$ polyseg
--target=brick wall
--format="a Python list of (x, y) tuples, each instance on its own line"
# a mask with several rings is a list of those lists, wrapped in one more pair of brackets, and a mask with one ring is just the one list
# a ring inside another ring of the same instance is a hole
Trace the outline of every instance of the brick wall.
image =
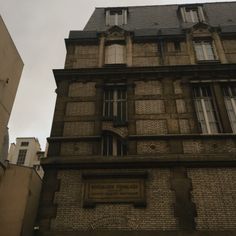
[(138, 141), (137, 144), (137, 154), (145, 154), (150, 155), (148, 154), (164, 153), (168, 153), (169, 151), (169, 146), (167, 141)]
[(145, 135), (146, 134), (163, 134), (167, 133), (167, 125), (165, 120), (140, 120), (136, 121), (136, 133), (139, 134)]
[(135, 102), (135, 110), (136, 114), (158, 114), (163, 113), (165, 112), (164, 101), (162, 100), (138, 100), (136, 101)]
[(156, 80), (151, 80), (153, 81), (136, 81), (135, 84), (135, 95), (157, 95), (162, 94), (162, 86), (161, 82)]
[(90, 115), (94, 115), (95, 111), (95, 106), (94, 102), (68, 102), (66, 108), (66, 115), (69, 116), (77, 116)]
[(65, 143), (61, 143), (61, 155), (92, 155), (93, 151), (93, 143), (85, 142), (67, 142)]
[(76, 82), (71, 84), (70, 83), (68, 96), (71, 97), (80, 97), (95, 96), (96, 92), (95, 84), (97, 83), (92, 82), (84, 83), (80, 82)]
[[(149, 170), (149, 175), (146, 186), (147, 204), (147, 208), (136, 208), (131, 204), (98, 204), (95, 208), (89, 209), (82, 207), (82, 194), (81, 171), (75, 170), (63, 170), (59, 171), (58, 177), (61, 181), (60, 191), (55, 194), (55, 204), (58, 204), (57, 213), (57, 217), (52, 220), (51, 228), (60, 231), (66, 230), (70, 231), (77, 230), (96, 230), (94, 229), (115, 230), (174, 230), (178, 229), (176, 218), (174, 217), (173, 206), (175, 199), (174, 193), (170, 189), (170, 171), (167, 169), (159, 169), (157, 170)], [(120, 172), (120, 170), (109, 170), (113, 172)], [(101, 170), (104, 171), (110, 171), (106, 170)]]
[(236, 169), (227, 168), (206, 168), (202, 169), (188, 169), (188, 175), (192, 180), (192, 199), (196, 206), (197, 212), (197, 216), (195, 220), (197, 226), (197, 230), (236, 230)]
[(197, 140), (190, 139), (192, 140), (187, 140), (183, 141), (183, 152), (186, 153), (235, 153), (236, 151), (236, 146), (235, 141), (231, 139), (217, 140)]
[(133, 56), (132, 61), (133, 61), (132, 66), (158, 66), (159, 64), (158, 51), (158, 47), (157, 43), (135, 43), (137, 44), (133, 44), (133, 48), (132, 55)]
[(66, 122), (65, 121), (64, 126), (63, 136), (86, 136), (93, 135), (94, 133), (94, 122)]

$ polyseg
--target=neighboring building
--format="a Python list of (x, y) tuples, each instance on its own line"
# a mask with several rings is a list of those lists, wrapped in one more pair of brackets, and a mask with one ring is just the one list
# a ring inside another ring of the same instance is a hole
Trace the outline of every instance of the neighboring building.
[(3, 176), (0, 180), (0, 229), (1, 227), (0, 236), (33, 236), (35, 218), (36, 216), (40, 194), (42, 181), (38, 174), (36, 173), (35, 169), (23, 166), (19, 166), (11, 164), (6, 167), (5, 172)]
[(7, 157), (8, 143), (8, 129), (7, 127), (13, 105), (18, 86), (23, 68), (23, 63), (21, 58), (2, 19), (0, 15), (0, 162), (4, 162)]
[(120, 235), (124, 236), (135, 235), (143, 236), (148, 234), (168, 236), (184, 235), (205, 236), (236, 235), (236, 60), (236, 2), (184, 5), (167, 5), (136, 7), (96, 8), (83, 31), (72, 31), (66, 41), (67, 55), (64, 69), (53, 70), (57, 86), (57, 99), (49, 144), (48, 157), (42, 163), (45, 171), (45, 175), (38, 217), (39, 235), (83, 236), (88, 235)]
[(16, 138), (16, 144), (14, 143), (11, 144), (7, 159), (8, 159), (9, 163), (13, 164), (26, 166), (35, 168), (35, 169), (41, 178), (43, 178), (44, 171), (43, 170), (40, 164), (40, 160), (45, 157), (44, 156), (44, 152), (41, 151), (40, 143), (39, 143), (38, 139), (37, 139), (33, 137), (23, 137), (19, 138)]

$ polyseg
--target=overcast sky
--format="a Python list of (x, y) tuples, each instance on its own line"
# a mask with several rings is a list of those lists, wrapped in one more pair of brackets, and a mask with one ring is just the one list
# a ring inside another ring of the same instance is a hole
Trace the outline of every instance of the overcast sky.
[(41, 147), (44, 149), (46, 141), (46, 137), (50, 136), (50, 132), (56, 97), (55, 92), (56, 87), (51, 69), (59, 69), (64, 67), (65, 51), (64, 38), (67, 38), (70, 30), (82, 30), (87, 22), (95, 7), (125, 6), (169, 4), (201, 2), (220, 2), (216, 0), (210, 1), (191, 1), (187, 0), (183, 1), (177, 0), (176, 1), (166, 0), (83, 0), (0, 0), (0, 13), (24, 62), (24, 68), (13, 108), (9, 125), (10, 142), (15, 142), (15, 137), (37, 137), (41, 143)]

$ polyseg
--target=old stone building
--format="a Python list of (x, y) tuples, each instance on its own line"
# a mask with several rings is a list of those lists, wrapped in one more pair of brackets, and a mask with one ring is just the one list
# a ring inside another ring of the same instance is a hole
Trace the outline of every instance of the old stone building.
[(45, 177), (38, 217), (39, 235), (127, 235), (187, 235), (204, 236), (236, 235), (236, 135), (236, 2), (183, 5), (167, 5), (136, 7), (96, 8), (83, 31), (71, 31), (68, 39), (65, 40), (67, 51), (65, 68), (54, 70), (54, 74), (57, 85), (57, 99), (49, 144), (48, 158), (42, 162), (45, 172)]

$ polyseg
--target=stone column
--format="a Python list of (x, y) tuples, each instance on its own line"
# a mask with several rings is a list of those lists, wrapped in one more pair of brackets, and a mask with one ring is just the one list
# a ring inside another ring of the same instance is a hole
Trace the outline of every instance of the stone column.
[(99, 50), (99, 54), (98, 67), (102, 67), (104, 64), (104, 53), (105, 49), (104, 51), (105, 43), (105, 36), (103, 35), (100, 36)]
[(221, 40), (217, 32), (212, 32), (212, 37), (214, 41), (217, 53), (218, 53), (218, 57), (221, 63), (227, 63), (227, 61), (223, 47)]
[(130, 67), (132, 66), (132, 42), (131, 35), (127, 35), (126, 40), (126, 52), (127, 66)]
[(190, 60), (190, 64), (196, 64), (195, 61), (196, 61), (195, 57), (194, 46), (193, 48), (192, 36), (188, 33), (187, 32), (186, 38), (187, 48)]

